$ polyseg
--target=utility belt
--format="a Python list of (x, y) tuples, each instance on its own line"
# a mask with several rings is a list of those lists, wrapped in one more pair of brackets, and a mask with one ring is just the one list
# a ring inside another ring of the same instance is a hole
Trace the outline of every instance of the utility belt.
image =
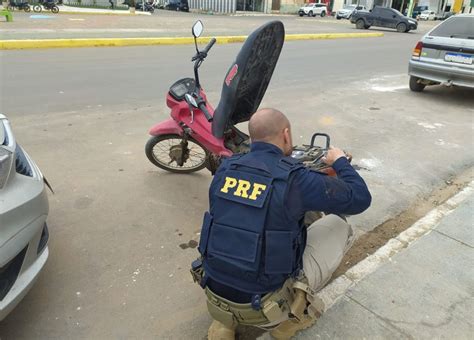
[(199, 260), (193, 262), (191, 271), (194, 281), (200, 284), (205, 290), (207, 298), (207, 305), (210, 315), (216, 320), (230, 327), (236, 326), (237, 324), (246, 325), (257, 326), (264, 329), (271, 329), (275, 327), (280, 323), (288, 319), (293, 319), (296, 323), (302, 318), (304, 313), (307, 313), (313, 317), (319, 316), (324, 308), (323, 302), (315, 296), (315, 291), (308, 286), (306, 278), (302, 271), (300, 277), (287, 279), (281, 288), (274, 292), (269, 293), (263, 296), (259, 302), (260, 308), (255, 308), (254, 303), (236, 303), (220, 296), (211, 291), (203, 282), (204, 272)]

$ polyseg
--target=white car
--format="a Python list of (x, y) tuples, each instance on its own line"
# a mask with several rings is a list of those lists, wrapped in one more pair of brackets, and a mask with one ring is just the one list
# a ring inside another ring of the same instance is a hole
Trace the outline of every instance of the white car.
[(350, 19), (351, 16), (355, 10), (363, 10), (367, 9), (363, 6), (351, 5), (347, 5), (342, 9), (337, 11), (336, 14), (336, 19), (339, 20), (343, 18), (348, 19)]
[(420, 20), (435, 20), (436, 16), (436, 13), (434, 11), (428, 10), (426, 10), (422, 12), (419, 17)]
[(17, 305), (30, 289), (38, 276), (48, 257), (48, 248), (47, 244), (49, 236), (46, 220), (49, 208), (47, 195), (43, 177), (38, 167), (24, 150), (17, 144), (8, 120), (4, 115), (0, 114), (0, 321), (4, 319), (13, 308)]
[(298, 13), (300, 17), (306, 15), (314, 17), (317, 15), (319, 15), (322, 17), (326, 16), (327, 12), (327, 5), (323, 3), (309, 3), (302, 7), (300, 8)]

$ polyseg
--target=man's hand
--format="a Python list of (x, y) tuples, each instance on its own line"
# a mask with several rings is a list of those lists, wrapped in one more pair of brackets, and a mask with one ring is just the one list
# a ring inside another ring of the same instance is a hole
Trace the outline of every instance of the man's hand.
[(346, 155), (344, 151), (336, 147), (330, 146), (326, 154), (322, 159), (324, 163), (330, 166), (338, 159), (342, 157), (346, 157)]

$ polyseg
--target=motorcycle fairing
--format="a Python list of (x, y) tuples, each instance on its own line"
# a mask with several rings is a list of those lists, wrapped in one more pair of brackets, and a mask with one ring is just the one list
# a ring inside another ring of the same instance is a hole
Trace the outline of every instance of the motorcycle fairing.
[(226, 130), (230, 127), (241, 122), (248, 121), (252, 115), (258, 108), (262, 100), (271, 78), (283, 46), (285, 33), (283, 24), (279, 21), (271, 21), (257, 29), (247, 38), (238, 55), (235, 62), (231, 66), (224, 80), (220, 101), (214, 113), (214, 119), (212, 125), (212, 134), (217, 138), (222, 138)]

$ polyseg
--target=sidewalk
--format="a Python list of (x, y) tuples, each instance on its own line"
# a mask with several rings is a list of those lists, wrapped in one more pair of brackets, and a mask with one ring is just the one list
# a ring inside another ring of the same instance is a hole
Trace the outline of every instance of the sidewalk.
[(89, 8), (69, 6), (67, 5), (58, 5), (59, 9), (59, 13), (78, 14), (93, 14), (116, 15), (151, 15), (151, 13), (142, 11), (136, 11), (132, 13), (128, 10), (120, 10)]
[[(398, 253), (390, 257), (373, 272), (348, 289), (336, 303), (326, 311), (316, 325), (298, 335), (297, 339), (427, 339), (439, 338), (460, 339), (472, 338), (474, 332), (474, 320), (472, 316), (474, 307), (474, 235), (473, 230), (474, 188), (472, 184), (465, 190), (441, 206), (439, 211), (434, 213), (444, 215), (437, 225), (433, 225), (433, 229)], [(458, 206), (456, 202), (462, 198), (466, 198)], [(453, 202), (457, 207), (453, 209)]]

